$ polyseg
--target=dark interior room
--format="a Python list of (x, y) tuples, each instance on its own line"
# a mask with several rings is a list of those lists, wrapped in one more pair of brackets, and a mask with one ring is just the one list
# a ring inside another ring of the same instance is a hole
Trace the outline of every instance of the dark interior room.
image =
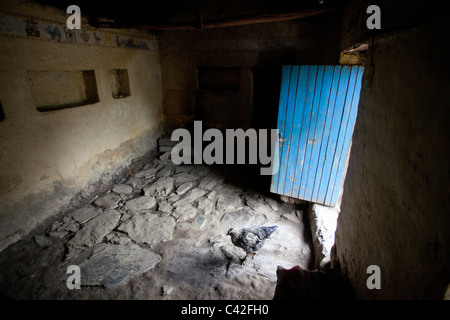
[(450, 90), (450, 15), (444, 2), (340, 0), (228, 0), (110, 1), (0, 0), (0, 295), (3, 299), (24, 300), (413, 300), (450, 300), (450, 104), (444, 93)]

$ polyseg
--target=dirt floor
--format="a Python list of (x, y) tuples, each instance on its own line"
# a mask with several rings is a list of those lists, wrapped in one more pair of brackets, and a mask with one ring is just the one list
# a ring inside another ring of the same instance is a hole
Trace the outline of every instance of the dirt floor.
[[(268, 193), (270, 179), (253, 174), (247, 167), (232, 166), (212, 167), (193, 165), (175, 166), (165, 155), (155, 160), (85, 206), (53, 221), (41, 231), (36, 231), (0, 253), (0, 291), (3, 298), (22, 299), (151, 299), (155, 300), (244, 299), (272, 299), (275, 291), (277, 266), (288, 268), (298, 265), (309, 270), (313, 261), (313, 251), (305, 206), (281, 202), (278, 195)], [(239, 259), (245, 257), (245, 251), (234, 246), (226, 232), (231, 227), (244, 227), (253, 225), (278, 226), (277, 231), (267, 240), (257, 256), (241, 265)], [(72, 275), (66, 271), (69, 265), (81, 266), (81, 289), (68, 289), (66, 281)]]

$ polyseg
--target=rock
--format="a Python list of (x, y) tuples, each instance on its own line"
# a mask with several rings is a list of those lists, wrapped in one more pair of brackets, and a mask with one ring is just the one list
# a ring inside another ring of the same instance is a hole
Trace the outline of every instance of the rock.
[(15, 243), (20, 240), (21, 240), (21, 237), (19, 233), (16, 233), (4, 238), (0, 241), (0, 252), (4, 250), (9, 246)]
[(128, 185), (132, 186), (135, 189), (141, 189), (147, 185), (148, 183), (148, 181), (144, 179), (133, 176), (129, 178), (128, 178), (125, 183)]
[[(165, 152), (163, 153), (171, 152), (173, 148), (174, 147), (166, 146), (159, 146), (158, 148), (159, 152)], [(165, 158), (161, 159), (159, 160), (165, 160), (163, 159)]]
[(82, 207), (78, 209), (71, 213), (72, 218), (79, 223), (83, 224), (98, 215), (101, 211), (101, 209), (92, 205), (88, 204), (88, 205)]
[(206, 191), (202, 189), (198, 188), (193, 188), (195, 189), (191, 189), (187, 194), (177, 201), (173, 203), (173, 206), (176, 207), (186, 203), (190, 203), (194, 201), (198, 198), (206, 194)]
[(106, 236), (106, 240), (111, 243), (116, 244), (125, 245), (131, 243), (131, 239), (122, 234), (121, 236), (120, 233), (112, 233)]
[(125, 210), (131, 210), (139, 212), (140, 211), (147, 210), (152, 208), (156, 205), (156, 201), (155, 197), (147, 196), (141, 196), (141, 197), (133, 199), (127, 201), (124, 207)]
[(178, 195), (182, 195), (184, 194), (193, 187), (194, 183), (192, 182), (185, 182), (178, 186), (178, 189), (177, 187), (176, 192)]
[(162, 201), (158, 204), (158, 211), (170, 214), (173, 210), (171, 204), (166, 200)]
[(176, 228), (182, 230), (186, 230), (191, 228), (192, 226), (193, 225), (189, 222), (180, 222), (182, 223), (177, 223)]
[(265, 197), (264, 199), (265, 201), (270, 207), (273, 211), (277, 211), (279, 207), (278, 202), (275, 200), (271, 198)]
[(217, 201), (217, 191), (213, 190), (214, 191), (209, 192), (207, 196), (208, 199), (215, 205), (215, 204)]
[(129, 212), (122, 214), (121, 219), (120, 217), (120, 222), (123, 222), (131, 218), (132, 214), (130, 214), (130, 210)]
[(172, 217), (166, 216), (158, 217), (158, 215), (150, 213), (136, 214), (130, 219), (119, 226), (116, 230), (126, 232), (131, 239), (138, 243), (146, 243), (150, 245), (156, 244), (162, 242), (170, 241), (172, 238), (175, 222)]
[(126, 184), (119, 184), (115, 186), (114, 186), (112, 190), (114, 192), (118, 194), (129, 194), (133, 192), (133, 188), (130, 186)]
[(211, 191), (217, 188), (217, 186), (223, 182), (224, 178), (223, 176), (215, 172), (211, 172), (200, 182), (199, 187), (206, 190)]
[(48, 233), (49, 236), (53, 238), (63, 238), (69, 234), (69, 232), (73, 232), (73, 233), (78, 231), (80, 226), (79, 223), (72, 219), (71, 216), (65, 216), (62, 221), (58, 221), (53, 224), (52, 225), (49, 232)]
[(121, 197), (115, 193), (110, 192), (94, 200), (94, 204), (98, 207), (100, 207), (104, 209), (114, 209), (118, 207), (118, 204), (121, 199)]
[(193, 207), (191, 203), (185, 203), (176, 207), (174, 211), (170, 214), (179, 222), (181, 222), (189, 220), (193, 218), (197, 215), (197, 208)]
[(213, 202), (206, 197), (202, 197), (198, 202), (198, 210), (202, 213), (206, 215), (212, 214), (214, 210), (214, 206)]
[(171, 158), (171, 152), (166, 152), (162, 154), (159, 157), (160, 160), (167, 160)]
[(297, 223), (298, 223), (301, 218), (302, 220), (303, 212), (300, 210), (294, 210), (294, 211), (287, 213), (283, 213), (281, 217), (284, 219)]
[(155, 182), (149, 186), (148, 186), (143, 189), (146, 196), (168, 196), (172, 191), (174, 187), (174, 179), (171, 177), (161, 177)]
[(63, 228), (67, 231), (73, 232), (74, 233), (78, 231), (80, 227), (78, 223), (76, 221), (72, 220), (71, 221), (64, 225)]
[(199, 176), (185, 172), (178, 172), (172, 176), (175, 180), (175, 183), (178, 184), (195, 181), (199, 179)]
[(197, 228), (202, 229), (205, 225), (207, 220), (206, 218), (202, 216), (199, 216), (195, 218), (194, 223), (195, 224)]
[(138, 178), (142, 178), (149, 179), (154, 177), (156, 173), (159, 169), (157, 168), (151, 167), (151, 168), (137, 172), (134, 176), (134, 177)]
[(312, 204), (309, 209), (308, 216), (311, 228), (315, 260), (314, 264), (315, 268), (321, 269), (331, 261), (331, 251), (335, 241), (335, 235), (337, 224), (337, 220), (340, 212), (335, 208), (316, 204)]
[(51, 238), (50, 238), (43, 236), (38, 235), (34, 237), (34, 239), (36, 243), (39, 247), (44, 248), (49, 247), (52, 243), (52, 242)]
[(136, 190), (132, 189), (134, 190), (131, 193), (127, 194), (122, 194), (120, 195), (123, 201), (124, 202), (125, 202), (134, 198), (137, 198), (141, 196), (142, 195), (142, 191), (140, 190)]
[(63, 238), (69, 234), (69, 232), (62, 229), (61, 228), (59, 232), (58, 230), (50, 231), (49, 230), (48, 235), (53, 238), (58, 238), (62, 239)]
[(262, 196), (258, 194), (249, 194), (247, 193), (243, 195), (243, 199), (244, 199), (246, 205), (253, 209), (254, 211), (265, 215), (269, 215), (273, 212), (271, 208), (266, 202)]
[(154, 164), (160, 166), (158, 165), (165, 166), (170, 165), (174, 165), (171, 159), (154, 159), (153, 162)]
[(168, 202), (170, 203), (174, 203), (180, 199), (181, 197), (181, 196), (174, 194), (170, 195), (167, 199)]
[(168, 295), (172, 293), (174, 288), (170, 286), (166, 285), (164, 285), (161, 289), (162, 296), (164, 296)]
[(194, 168), (193, 167), (192, 165), (186, 165), (182, 164), (180, 165), (176, 165), (175, 168), (176, 172), (179, 173), (183, 172), (187, 173), (192, 172), (190, 171)]
[(237, 193), (231, 191), (225, 190), (221, 190), (218, 194), (218, 198), (216, 204), (216, 209), (221, 212), (227, 212), (234, 211), (243, 206), (243, 203), (240, 197)]
[(220, 220), (222, 227), (223, 232), (229, 231), (228, 229), (237, 227), (241, 228), (243, 227), (247, 227), (251, 226), (255, 217), (254, 213), (250, 210), (246, 208), (243, 208), (238, 210), (230, 212), (224, 214)]
[(101, 243), (95, 246), (92, 255), (86, 260), (82, 262), (79, 266), (81, 270), (81, 286), (102, 286), (106, 288), (110, 288), (124, 284), (130, 278), (143, 273), (152, 269), (161, 261), (162, 257), (146, 249), (142, 249), (137, 245), (132, 244), (128, 245), (118, 245)]
[(75, 235), (68, 243), (69, 246), (74, 247), (91, 247), (98, 243), (100, 243), (105, 236), (117, 225), (121, 216), (119, 212), (115, 210), (109, 210), (105, 212), (87, 222)]
[(174, 166), (168, 165), (164, 167), (164, 168), (157, 172), (155, 176), (159, 178), (162, 177), (170, 176), (174, 169)]

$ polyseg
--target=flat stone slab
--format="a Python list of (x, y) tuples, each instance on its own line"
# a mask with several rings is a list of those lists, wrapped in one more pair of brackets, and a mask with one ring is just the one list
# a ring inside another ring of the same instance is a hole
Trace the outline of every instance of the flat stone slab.
[(193, 189), (192, 189), (188, 192), (180, 199), (173, 204), (175, 208), (176, 207), (187, 203), (190, 203), (194, 201), (208, 192), (204, 190), (199, 188), (195, 188)]
[(257, 224), (255, 221), (256, 216), (253, 211), (247, 208), (243, 208), (238, 210), (230, 212), (225, 213), (220, 220), (222, 229), (222, 231), (226, 233), (230, 228), (243, 227), (248, 227), (254, 224), (256, 225), (261, 224), (262, 221), (260, 217)]
[(199, 176), (185, 172), (179, 172), (173, 175), (174, 180), (175, 178), (175, 183), (180, 184), (182, 183), (195, 181), (199, 179)]
[(71, 232), (74, 233), (78, 231), (80, 227), (79, 223), (74, 220), (69, 216), (66, 216), (60, 221), (55, 222), (51, 227), (50, 231), (48, 233), (49, 236), (55, 238), (63, 238)]
[(133, 244), (125, 245), (118, 245), (102, 243), (94, 247), (92, 255), (86, 260), (80, 264), (81, 282), (81, 286), (103, 286), (107, 288), (118, 286), (123, 284), (130, 278), (143, 273), (152, 269), (161, 261), (162, 257), (146, 249), (142, 249), (137, 245)]
[(157, 172), (155, 176), (159, 178), (162, 177), (170, 176), (174, 170), (174, 166), (168, 165), (162, 169), (161, 170)]
[(101, 211), (101, 209), (97, 207), (91, 205), (87, 205), (82, 207), (71, 213), (72, 218), (76, 221), (82, 224), (86, 223), (88, 221), (98, 215)]
[(172, 191), (174, 187), (174, 179), (171, 177), (161, 177), (155, 182), (149, 186), (148, 186), (143, 189), (146, 196), (169, 196)]
[(136, 176), (132, 176), (125, 181), (126, 184), (131, 186), (135, 189), (141, 189), (147, 185), (148, 183), (148, 181), (143, 178), (135, 177)]
[(109, 210), (105, 212), (87, 222), (75, 235), (68, 243), (70, 247), (91, 247), (100, 242), (111, 230), (115, 228), (120, 219), (121, 215), (118, 211), (114, 210)]
[(128, 220), (120, 225), (116, 230), (126, 232), (131, 239), (138, 243), (146, 243), (151, 245), (172, 240), (173, 231), (175, 226), (175, 222), (173, 218), (166, 216), (159, 217), (157, 214), (151, 213), (145, 213), (141, 214), (137, 214), (133, 216)]
[(270, 214), (272, 213), (272, 209), (270, 205), (266, 202), (262, 195), (254, 194), (244, 194), (243, 197), (245, 204), (251, 208), (256, 212), (263, 214)]
[(206, 190), (211, 191), (217, 188), (223, 182), (224, 178), (223, 176), (218, 174), (214, 172), (211, 172), (200, 182), (199, 187)]
[(133, 187), (130, 186), (126, 184), (119, 184), (115, 186), (114, 186), (112, 190), (114, 192), (118, 194), (129, 194), (133, 192)]
[(121, 198), (118, 194), (111, 192), (110, 192), (96, 199), (94, 202), (95, 205), (104, 209), (114, 209), (118, 207), (118, 204), (121, 199)]
[(152, 208), (156, 205), (156, 201), (155, 197), (149, 196), (141, 196), (141, 197), (133, 199), (127, 201), (124, 207), (125, 210), (140, 211), (147, 210)]
[(202, 197), (198, 202), (198, 210), (204, 214), (207, 215), (213, 213), (214, 209), (214, 205), (212, 201), (206, 197)]
[(191, 203), (185, 203), (181, 205), (175, 208), (175, 209), (171, 214), (177, 221), (178, 222), (183, 222), (189, 220), (193, 218), (197, 215), (197, 208), (193, 207)]
[(166, 200), (162, 201), (158, 204), (158, 211), (170, 214), (171, 213), (173, 209), (170, 203)]
[(176, 193), (181, 196), (182, 195), (184, 194), (192, 188), (194, 184), (193, 182), (185, 182), (178, 186), (177, 190), (176, 188)]
[(150, 178), (154, 177), (156, 173), (159, 169), (160, 168), (155, 168), (153, 167), (151, 168), (137, 172), (138, 173), (134, 174), (134, 177), (141, 178)]
[(216, 209), (221, 212), (228, 212), (237, 210), (239, 208), (243, 207), (243, 202), (241, 198), (240, 199), (240, 195), (232, 191), (225, 190), (221, 191), (218, 192), (218, 196), (216, 204)]

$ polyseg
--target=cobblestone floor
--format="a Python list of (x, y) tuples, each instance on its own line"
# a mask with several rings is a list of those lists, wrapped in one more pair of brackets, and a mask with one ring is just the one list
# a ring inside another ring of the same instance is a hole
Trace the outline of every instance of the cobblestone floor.
[[(311, 238), (305, 210), (298, 204), (280, 203), (278, 195), (268, 193), (269, 185), (248, 173), (247, 169), (234, 166), (212, 167), (197, 165), (176, 166), (163, 155), (92, 201), (49, 225), (43, 233), (33, 233), (0, 253), (0, 288), (3, 297), (18, 299), (240, 299), (272, 299), (275, 290), (277, 265), (288, 268), (298, 265), (308, 269), (313, 261)], [(257, 256), (242, 266), (239, 261), (246, 253), (233, 245), (226, 233), (230, 227), (245, 227), (254, 225), (278, 225), (278, 229), (264, 245)], [(80, 266), (81, 289), (68, 289), (66, 281), (72, 274), (66, 272), (70, 265)]]

